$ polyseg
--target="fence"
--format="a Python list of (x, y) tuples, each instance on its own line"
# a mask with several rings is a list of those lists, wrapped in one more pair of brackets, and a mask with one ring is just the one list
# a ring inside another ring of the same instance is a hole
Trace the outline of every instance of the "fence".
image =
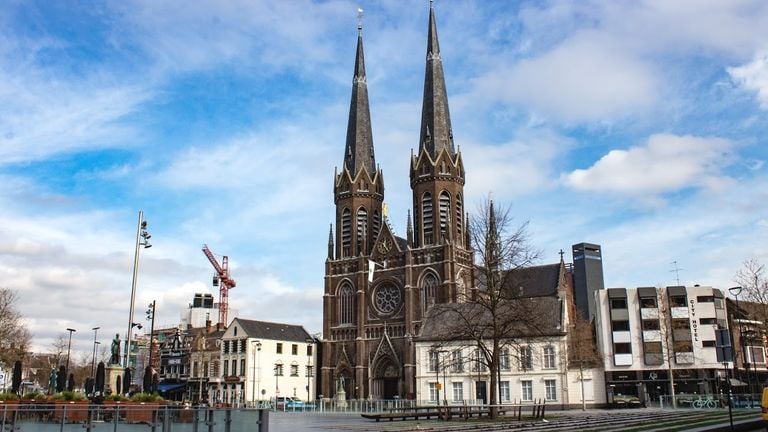
[(268, 432), (269, 410), (174, 406), (168, 405), (140, 405), (118, 404), (111, 405), (77, 404), (23, 403), (15, 404), (7, 403), (0, 405), (0, 432), (79, 432), (84, 429), (88, 432), (219, 432)]
[[(680, 394), (675, 396), (677, 408), (694, 409), (703, 409), (728, 408), (728, 396), (721, 394)], [(761, 404), (761, 396), (758, 394), (731, 394), (732, 408), (760, 408)], [(660, 396), (660, 408), (673, 408), (672, 397), (668, 395)]]

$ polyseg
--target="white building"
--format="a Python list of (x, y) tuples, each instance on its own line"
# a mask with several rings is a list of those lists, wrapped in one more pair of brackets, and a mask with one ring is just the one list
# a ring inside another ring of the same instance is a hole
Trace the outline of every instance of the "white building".
[(645, 401), (657, 401), (661, 395), (670, 395), (669, 369), (673, 371), (675, 394), (718, 394), (723, 376), (723, 364), (717, 361), (716, 350), (716, 329), (728, 329), (724, 297), (720, 289), (699, 286), (689, 287), (675, 286), (663, 288), (648, 287), (635, 289), (615, 288), (597, 291), (595, 297), (598, 312), (596, 318), (599, 349), (603, 357), (607, 398), (609, 403), (614, 395), (634, 395)]
[[(605, 401), (602, 371), (587, 369), (583, 375), (584, 388), (583, 393), (578, 370), (568, 371), (568, 344), (566, 330), (569, 326), (567, 299), (569, 275), (564, 263), (520, 269), (514, 280), (515, 291), (519, 305), (537, 316), (538, 323), (528, 330), (517, 332), (502, 344), (500, 356), (499, 402), (503, 404), (522, 403), (533, 403), (538, 400), (561, 407), (581, 407), (583, 394), (588, 405), (602, 405)], [(459, 316), (467, 317), (466, 308), (473, 308), (472, 304), (434, 305), (419, 336), (415, 341), (416, 355), (416, 398), (421, 404), (438, 403), (457, 404), (478, 404), (489, 403), (491, 379), (486, 363), (474, 341), (451, 336), (464, 333)], [(491, 345), (490, 340), (483, 345)]]
[(277, 397), (294, 397), (304, 400), (314, 401), (316, 390), (315, 374), (316, 356), (316, 340), (301, 326), (250, 320), (235, 318), (228, 327), (222, 336), (220, 349), (220, 371), (221, 381), (213, 390), (215, 401), (230, 404), (234, 406), (253, 405), (256, 401), (267, 400)]

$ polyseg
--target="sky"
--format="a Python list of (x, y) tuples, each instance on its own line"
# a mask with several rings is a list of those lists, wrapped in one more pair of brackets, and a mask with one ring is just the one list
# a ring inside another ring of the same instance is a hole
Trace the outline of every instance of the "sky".
[[(140, 251), (134, 321), (143, 321), (147, 303), (157, 300), (156, 328), (176, 325), (196, 292), (218, 293), (211, 285), (212, 268), (200, 249), (206, 243), (217, 256), (227, 255), (237, 287), (230, 291), (230, 308), (243, 318), (299, 324), (312, 333), (321, 331), (323, 282), (329, 226), (334, 220), (333, 173), (343, 159), (357, 32), (357, 8), (364, 9), (363, 34), (376, 161), (384, 172), (390, 225), (403, 237), (411, 201), (408, 171), (410, 154), (418, 145), (429, 4), (426, 0), (245, 0), (213, 1), (139, 0), (92, 2), (7, 0), (0, 10), (0, 286), (14, 290), (37, 351), (50, 351), (54, 340), (74, 327), (73, 353), (91, 353), (94, 333), (104, 347), (118, 331), (124, 340), (128, 319), (138, 212), (143, 210), (154, 247)], [(768, 124), (768, 2), (760, 0), (560, 1), (436, 0), (435, 8), (455, 141), (466, 167), (465, 203), (471, 213), (488, 197), (511, 209), (515, 223), (528, 222), (532, 245), (543, 252), (540, 264), (557, 262), (562, 248), (569, 263), (571, 245), (581, 242), (601, 244), (606, 287), (689, 285), (734, 286), (734, 275), (747, 258), (768, 264), (768, 185), (765, 136)]]

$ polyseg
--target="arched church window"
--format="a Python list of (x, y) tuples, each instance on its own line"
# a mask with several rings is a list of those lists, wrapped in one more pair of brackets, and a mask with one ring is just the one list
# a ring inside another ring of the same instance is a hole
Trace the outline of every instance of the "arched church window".
[(362, 206), (357, 213), (357, 251), (358, 255), (362, 250), (363, 252), (366, 242), (367, 230), (368, 222), (368, 215), (367, 210)]
[(354, 323), (355, 313), (355, 294), (353, 289), (349, 284), (345, 284), (340, 288), (338, 297), (339, 297), (338, 303), (339, 309), (339, 324), (341, 325)]
[(342, 256), (350, 256), (351, 238), (351, 211), (346, 207), (342, 212), (341, 224), (342, 228)]
[(423, 194), (422, 201), (422, 218), (423, 234), (424, 244), (428, 245), (433, 243), (433, 210), (432, 199), (431, 194), (428, 192)]
[(446, 235), (450, 225), (450, 195), (445, 191), (440, 193), (439, 202), (440, 231), (442, 235)]
[(439, 283), (437, 277), (432, 273), (427, 273), (424, 277), (422, 281), (422, 311), (426, 312), (428, 308), (432, 305), (436, 303), (437, 289)]
[(464, 241), (463, 234), (463, 210), (462, 199), (461, 194), (456, 194), (456, 207), (455, 218), (457, 237), (457, 241), (459, 245), (463, 245)]

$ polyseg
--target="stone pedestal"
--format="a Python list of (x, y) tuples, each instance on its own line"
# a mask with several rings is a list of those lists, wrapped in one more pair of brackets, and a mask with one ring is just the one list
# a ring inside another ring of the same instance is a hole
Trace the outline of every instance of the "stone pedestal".
[(341, 390), (337, 391), (336, 396), (336, 404), (337, 408), (347, 408), (346, 393), (342, 388)]
[[(122, 387), (122, 382), (124, 371), (123, 367), (118, 364), (111, 364), (106, 366), (105, 375), (105, 393), (111, 393), (113, 394), (117, 392), (117, 382), (119, 379)], [(124, 393), (126, 390), (121, 388), (121, 392)]]

